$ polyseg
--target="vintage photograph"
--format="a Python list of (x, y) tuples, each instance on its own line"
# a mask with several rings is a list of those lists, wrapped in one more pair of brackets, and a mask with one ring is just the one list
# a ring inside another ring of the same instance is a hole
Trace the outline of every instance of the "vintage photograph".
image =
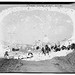
[(8, 3), (10, 4), (0, 4), (0, 73), (38, 73), (75, 73), (75, 3), (52, 3), (48, 4), (44, 3), (36, 4), (38, 3), (30, 4), (16, 4), (12, 4)]

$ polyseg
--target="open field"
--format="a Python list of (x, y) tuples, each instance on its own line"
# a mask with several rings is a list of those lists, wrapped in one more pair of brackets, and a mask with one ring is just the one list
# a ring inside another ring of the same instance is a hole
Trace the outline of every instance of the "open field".
[(64, 72), (62, 73), (67, 72), (75, 72), (75, 52), (73, 52), (64, 57), (56, 57), (50, 60), (38, 61), (26, 61), (18, 59), (19, 60), (15, 59), (0, 59), (0, 72), (54, 72), (52, 73), (58, 72), (56, 73), (60, 72), (60, 73)]

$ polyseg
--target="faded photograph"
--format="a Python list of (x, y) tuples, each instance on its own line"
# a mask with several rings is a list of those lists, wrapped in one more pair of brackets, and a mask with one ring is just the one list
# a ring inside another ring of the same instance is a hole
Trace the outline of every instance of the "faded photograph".
[(8, 72), (17, 73), (55, 73), (74, 73), (75, 71), (75, 4), (65, 4), (67, 5), (62, 4), (62, 6), (59, 2), (59, 4), (38, 4), (25, 4), (21, 5), (13, 4), (7, 4), (0, 5), (0, 73), (10, 73)]

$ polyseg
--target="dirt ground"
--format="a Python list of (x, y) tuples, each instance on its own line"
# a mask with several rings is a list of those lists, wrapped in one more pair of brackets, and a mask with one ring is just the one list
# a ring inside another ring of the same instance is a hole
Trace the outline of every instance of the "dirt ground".
[(5, 59), (1, 58), (0, 61), (0, 72), (21, 72), (19, 73), (24, 72), (25, 73), (26, 72), (30, 73), (29, 72), (35, 73), (33, 72), (41, 72), (45, 73), (43, 72), (56, 73), (64, 73), (73, 72), (71, 73), (75, 72), (75, 52), (73, 52), (67, 55), (68, 56), (60, 57), (56, 57), (50, 60), (36, 61), (28, 61), (17, 59), (19, 60), (15, 59)]

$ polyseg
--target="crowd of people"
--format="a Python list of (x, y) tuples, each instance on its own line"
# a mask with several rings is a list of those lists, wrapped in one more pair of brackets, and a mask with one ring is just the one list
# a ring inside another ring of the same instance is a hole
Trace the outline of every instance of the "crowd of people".
[(53, 50), (55, 52), (63, 50), (75, 50), (75, 43), (72, 43), (67, 46), (63, 45), (62, 46), (60, 45), (56, 45), (58, 44), (53, 45), (50, 47), (47, 45), (45, 45), (45, 46), (41, 48), (42, 53), (45, 54), (49, 54), (49, 52), (51, 52)]
[[(55, 44), (56, 45), (50, 45), (50, 46), (47, 44), (40, 48), (39, 45), (38, 47), (37, 45), (35, 50), (39, 50), (40, 49), (42, 54), (44, 54), (45, 55), (50, 53), (51, 52), (57, 52), (63, 50), (75, 50), (75, 43), (70, 43), (72, 44), (68, 44), (68, 46), (62, 45), (62, 47), (59, 43), (59, 45)], [(15, 49), (16, 48), (12, 48), (12, 51), (15, 52), (21, 50), (19, 48)], [(29, 52), (28, 55), (29, 57), (27, 58), (33, 57), (33, 53), (31, 52)], [(6, 51), (4, 55), (5, 57), (8, 56), (9, 56), (8, 51)]]

